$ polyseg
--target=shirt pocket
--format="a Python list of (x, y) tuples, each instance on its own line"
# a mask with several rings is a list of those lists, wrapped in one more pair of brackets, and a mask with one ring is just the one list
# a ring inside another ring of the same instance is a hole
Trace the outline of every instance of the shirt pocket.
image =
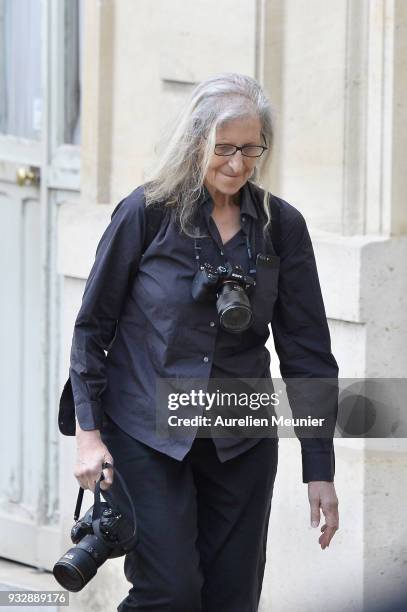
[(254, 320), (253, 325), (254, 331), (264, 333), (265, 329), (272, 320), (274, 307), (278, 294), (278, 288), (280, 265), (280, 258), (275, 255), (265, 255), (259, 254), (256, 264), (256, 284), (252, 291), (251, 302)]

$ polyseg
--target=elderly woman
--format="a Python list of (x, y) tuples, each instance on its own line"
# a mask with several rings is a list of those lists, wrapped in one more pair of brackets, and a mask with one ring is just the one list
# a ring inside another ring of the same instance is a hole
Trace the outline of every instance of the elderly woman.
[[(337, 378), (338, 370), (332, 350), (311, 242), (303, 216), (292, 205), (260, 188), (257, 181), (265, 172), (273, 140), (271, 105), (256, 80), (239, 74), (219, 74), (198, 85), (176, 123), (148, 180), (119, 203), (100, 241), (74, 329), (69, 382), (72, 388), (76, 417), (77, 461), (74, 473), (80, 485), (93, 491), (105, 461), (112, 463), (126, 479), (137, 514), (138, 542), (125, 558), (124, 573), (133, 586), (117, 610), (192, 612), (253, 612), (258, 609), (266, 558), (267, 531), (278, 458), (278, 438), (274, 435), (237, 437), (200, 435), (205, 428), (191, 427), (178, 437), (159, 436), (156, 425), (158, 379), (197, 379), (209, 385), (215, 379), (270, 379), (270, 355), (265, 346), (271, 326), (283, 378)], [(332, 438), (301, 438), (303, 482), (308, 484), (312, 526), (319, 525), (321, 508), (326, 518), (318, 543), (325, 550), (338, 527), (337, 499), (334, 486), (334, 454)], [(106, 497), (126, 505), (126, 500), (111, 469), (104, 468), (101, 487)], [(335, 419), (337, 406), (335, 399), (324, 411)]]

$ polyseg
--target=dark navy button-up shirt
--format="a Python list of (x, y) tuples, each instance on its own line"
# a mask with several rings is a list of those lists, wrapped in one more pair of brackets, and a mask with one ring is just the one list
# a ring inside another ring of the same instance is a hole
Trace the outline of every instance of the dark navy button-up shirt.
[[(220, 328), (215, 301), (197, 302), (192, 299), (191, 286), (197, 267), (194, 239), (181, 232), (171, 210), (167, 209), (157, 233), (143, 254), (147, 222), (143, 185), (124, 199), (115, 212), (98, 245), (95, 260), (86, 284), (81, 307), (74, 326), (69, 373), (77, 419), (83, 430), (101, 429), (105, 413), (132, 437), (180, 461), (191, 448), (196, 431), (183, 439), (167, 439), (157, 436), (155, 416), (157, 378), (169, 379), (192, 378), (208, 381), (212, 378), (270, 378), (270, 355), (265, 346), (271, 325), (283, 378), (304, 377), (336, 378), (339, 369), (331, 352), (330, 339), (312, 246), (304, 218), (299, 211), (286, 202), (272, 195), (280, 210), (280, 250), (276, 266), (259, 270), (251, 302), (255, 323), (247, 330), (238, 334), (229, 333)], [(214, 202), (206, 189), (201, 197), (197, 225), (208, 235), (198, 239), (200, 260), (217, 266), (227, 261), (241, 265), (247, 274), (252, 265), (247, 246), (247, 236), (254, 255), (268, 251), (262, 231), (265, 218), (262, 206), (263, 190), (248, 182), (240, 193), (241, 229), (224, 245), (211, 214)], [(333, 480), (335, 467), (332, 439), (301, 439), (303, 480)], [(247, 450), (260, 440), (214, 438), (219, 460), (225, 461)], [(327, 409), (336, 418), (337, 403), (335, 399)]]

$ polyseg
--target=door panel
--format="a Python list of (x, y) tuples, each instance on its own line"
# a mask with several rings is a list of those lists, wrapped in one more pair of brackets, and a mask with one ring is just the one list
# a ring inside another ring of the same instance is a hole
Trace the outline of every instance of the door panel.
[(2, 275), (2, 297), (0, 301), (1, 341), (2, 352), (0, 373), (1, 403), (0, 455), (3, 476), (0, 480), (0, 555), (34, 565), (38, 563), (36, 540), (46, 478), (45, 452), (47, 445), (45, 438), (42, 372), (42, 317), (41, 310), (42, 288), (41, 246), (42, 241), (40, 205), (38, 189), (34, 187), (19, 187), (3, 181), (0, 196), (0, 268)]
[[(21, 269), (21, 256), (18, 237), (20, 233), (20, 207), (13, 199), (12, 195), (4, 190), (0, 195), (0, 216), (1, 220), (0, 229), (0, 267), (2, 274), (2, 298), (0, 302), (0, 313), (2, 324), (0, 332), (0, 337), (2, 350), (0, 374), (1, 402), (0, 412), (1, 416), (0, 442), (1, 462), (4, 467), (4, 477), (0, 482), (1, 489), (0, 494), (1, 500), (6, 499), (13, 503), (20, 503), (22, 492), (21, 447), (18, 443), (20, 438), (21, 424), (21, 387), (19, 383), (19, 377), (21, 353), (19, 340), (20, 300), (20, 276), (16, 271)], [(15, 444), (9, 444), (12, 439)]]

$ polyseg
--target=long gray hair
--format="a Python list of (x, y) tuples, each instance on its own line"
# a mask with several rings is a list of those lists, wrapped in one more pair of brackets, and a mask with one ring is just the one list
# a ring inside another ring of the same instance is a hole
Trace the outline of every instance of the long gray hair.
[[(271, 104), (257, 81), (249, 76), (235, 73), (221, 73), (202, 82), (193, 90), (189, 99), (176, 120), (161, 143), (158, 160), (155, 161), (153, 168), (146, 177), (145, 192), (147, 206), (156, 202), (164, 202), (175, 209), (182, 229), (188, 235), (193, 235), (192, 222), (202, 190), (208, 165), (213, 152), (216, 138), (216, 129), (238, 118), (254, 116), (260, 120), (262, 136), (268, 149), (261, 157), (252, 180), (260, 185), (270, 157), (273, 140), (273, 114)], [(268, 207), (264, 201), (267, 224), (270, 221)]]

